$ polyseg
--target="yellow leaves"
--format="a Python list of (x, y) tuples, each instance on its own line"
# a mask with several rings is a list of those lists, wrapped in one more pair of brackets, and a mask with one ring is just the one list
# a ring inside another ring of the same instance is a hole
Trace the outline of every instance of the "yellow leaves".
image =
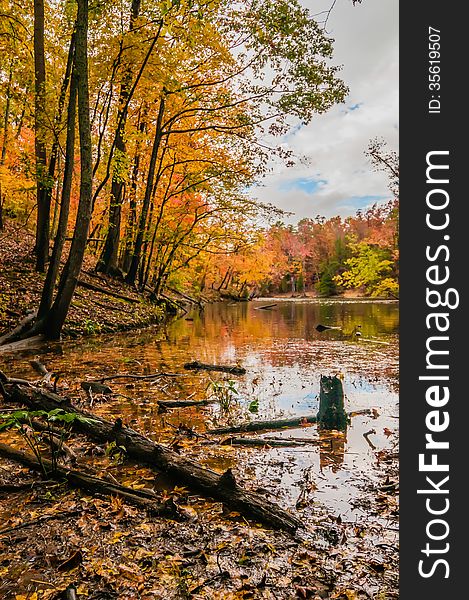
[(121, 575), (130, 581), (137, 583), (143, 583), (145, 578), (141, 574), (139, 569), (137, 565), (131, 563), (128, 565), (119, 565), (118, 569)]
[(37, 592), (33, 592), (35, 593), (25, 595), (21, 594), (19, 594), (15, 595), (15, 600), (38, 600), (38, 594)]
[(118, 531), (114, 533), (113, 536), (109, 542), (109, 544), (114, 544), (118, 543), (121, 539), (121, 538), (130, 536), (132, 532), (128, 532)]

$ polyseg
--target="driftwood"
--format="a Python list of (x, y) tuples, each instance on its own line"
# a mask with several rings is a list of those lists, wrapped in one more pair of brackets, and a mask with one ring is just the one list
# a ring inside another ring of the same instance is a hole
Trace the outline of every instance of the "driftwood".
[(307, 416), (287, 418), (288, 419), (259, 421), (254, 421), (231, 427), (223, 427), (210, 430), (206, 433), (215, 434), (225, 434), (249, 432), (267, 430), (274, 430), (278, 429), (299, 427), (317, 422), (317, 415), (307, 415)]
[(123, 295), (113, 291), (109, 289), (104, 288), (79, 279), (77, 281), (77, 285), (86, 289), (97, 292), (126, 301), (132, 303), (140, 303), (140, 299), (135, 298)]
[(236, 445), (252, 447), (289, 447), (303, 446), (307, 445), (303, 441), (285, 439), (273, 438), (242, 437), (232, 437), (224, 439), (221, 443), (221, 445)]
[(174, 409), (187, 407), (191, 407), (206, 406), (215, 402), (215, 399), (197, 400), (192, 400), (188, 399), (186, 400), (178, 400), (174, 401), (168, 400), (169, 401), (163, 400), (157, 401), (158, 406), (164, 409)]
[(120, 418), (114, 423), (77, 409), (71, 405), (70, 401), (54, 393), (36, 387), (11, 384), (6, 379), (2, 391), (10, 402), (23, 404), (33, 409), (51, 410), (57, 408), (87, 417), (87, 421), (75, 420), (73, 424), (74, 429), (84, 432), (101, 443), (115, 441), (119, 446), (124, 446), (128, 457), (164, 472), (179, 485), (185, 485), (208, 497), (218, 500), (248, 517), (280, 529), (292, 532), (301, 527), (302, 523), (297, 517), (256, 493), (245, 489), (230, 475), (225, 474), (221, 475), (214, 471), (203, 467), (197, 463), (180, 455), (171, 449), (156, 443), (135, 431), (122, 425)]
[[(114, 494), (124, 498), (135, 505), (148, 509), (157, 514), (163, 514), (175, 516), (175, 507), (173, 503), (165, 503), (161, 501), (157, 494), (149, 490), (137, 490), (124, 486), (106, 481), (100, 478), (96, 477), (74, 470), (58, 467), (53, 468), (51, 461), (42, 457), (42, 462), (49, 476), (58, 479), (65, 479), (71, 486), (81, 488), (93, 493), (97, 493), (109, 495)], [(42, 471), (42, 467), (37, 458), (31, 454), (13, 448), (5, 444), (0, 443), (0, 455), (25, 465), (36, 470)]]
[(184, 376), (184, 374), (172, 373), (159, 372), (159, 373), (150, 374), (146, 375), (126, 374), (117, 374), (96, 379), (91, 381), (94, 381), (100, 383), (104, 383), (105, 381), (109, 381), (117, 379), (129, 379), (146, 380), (162, 378), (167, 377), (175, 377)]
[(200, 370), (215, 371), (224, 372), (237, 375), (242, 375), (246, 373), (246, 369), (236, 366), (213, 365), (209, 364), (205, 364), (198, 361), (195, 361), (184, 364), (184, 368), (188, 370)]
[(0, 337), (0, 345), (3, 345), (11, 341), (12, 342), (16, 340), (19, 336), (30, 328), (33, 322), (37, 315), (36, 311), (25, 316), (16, 327), (12, 330), (6, 333)]
[(0, 354), (5, 353), (21, 351), (39, 348), (44, 345), (47, 340), (45, 336), (41, 334), (32, 337), (0, 345)]
[(272, 308), (277, 306), (276, 302), (275, 304), (266, 305), (257, 307), (256, 306), (255, 310), (268, 310)]

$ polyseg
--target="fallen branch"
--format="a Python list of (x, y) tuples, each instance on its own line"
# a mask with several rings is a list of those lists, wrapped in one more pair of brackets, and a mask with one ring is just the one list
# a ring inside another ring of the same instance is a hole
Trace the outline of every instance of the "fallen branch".
[(169, 400), (157, 401), (158, 406), (164, 409), (174, 409), (187, 407), (191, 407), (206, 406), (217, 401), (214, 399), (196, 401), (198, 400), (187, 400), (183, 400), (171, 401)]
[(130, 379), (145, 380), (162, 378), (167, 377), (173, 377), (184, 376), (184, 374), (172, 373), (164, 373), (157, 373), (145, 375), (125, 374), (117, 374), (100, 378), (92, 381), (101, 383), (112, 380), (119, 379)]
[[(59, 467), (53, 468), (52, 462), (42, 457), (42, 462), (49, 476), (58, 479), (65, 479), (71, 486), (81, 488), (93, 493), (99, 493), (109, 495), (117, 495), (140, 507), (151, 510), (152, 514), (168, 515), (175, 516), (175, 507), (173, 503), (163, 503), (156, 494), (150, 490), (138, 490), (106, 481), (100, 478), (89, 475), (76, 470), (72, 470)], [(5, 444), (0, 443), (0, 455), (25, 465), (36, 470), (42, 470), (41, 464), (33, 455), (13, 448)]]
[(221, 441), (221, 445), (236, 445), (256, 447), (288, 447), (305, 446), (306, 443), (295, 440), (290, 440), (286, 439), (282, 440), (277, 438), (263, 438), (241, 437), (230, 437)]
[(52, 514), (48, 514), (40, 516), (38, 518), (23, 522), (17, 525), (0, 530), (0, 536), (6, 535), (18, 530), (32, 526), (44, 522), (44, 521), (74, 517), (80, 514), (80, 511), (76, 510), (71, 510)]
[(192, 304), (194, 304), (200, 307), (201, 308), (203, 308), (203, 302), (200, 300), (195, 299), (191, 297), (184, 293), (180, 292), (180, 291), (173, 288), (166, 288), (171, 292), (172, 292), (180, 296)]
[(18, 339), (18, 337), (28, 329), (29, 329), (38, 313), (34, 312), (29, 314), (21, 320), (19, 324), (12, 330), (4, 335), (0, 336), (0, 346), (10, 342), (13, 342)]
[[(36, 486), (52, 483), (50, 480), (36, 481), (38, 480), (30, 480), (30, 481), (15, 483), (0, 483), (0, 493), (13, 493), (22, 491), (27, 490), (32, 490)], [(55, 481), (53, 485), (57, 485)]]
[(37, 348), (43, 345), (47, 340), (44, 335), (40, 334), (32, 337), (0, 345), (0, 353), (4, 353), (21, 351), (33, 349)]
[(241, 424), (237, 426), (229, 427), (223, 427), (210, 430), (206, 433), (213, 434), (225, 434), (249, 432), (267, 430), (273, 430), (287, 428), (294, 428), (312, 424), (317, 422), (317, 415), (307, 415), (309, 416), (295, 417), (277, 420), (255, 421)]
[(122, 425), (120, 418), (114, 423), (73, 407), (69, 400), (62, 398), (56, 394), (36, 387), (11, 384), (7, 382), (3, 384), (9, 402), (16, 402), (34, 409), (50, 410), (61, 407), (65, 412), (76, 413), (88, 417), (86, 421), (74, 420), (73, 427), (101, 443), (115, 441), (117, 445), (125, 447), (128, 457), (164, 472), (180, 485), (184, 485), (197, 491), (208, 497), (224, 502), (226, 505), (248, 517), (280, 529), (292, 532), (303, 526), (302, 522), (296, 517), (276, 504), (270, 502), (257, 493), (247, 490), (237, 483), (232, 474), (227, 472), (221, 475), (214, 471), (206, 468), (166, 447), (156, 443), (135, 431)]
[(255, 306), (255, 310), (267, 310), (277, 306), (277, 304), (269, 304), (271, 305), (267, 305), (256, 307)]
[(184, 368), (188, 370), (202, 370), (213, 371), (226, 372), (232, 374), (238, 375), (242, 375), (246, 373), (246, 369), (236, 366), (213, 365), (209, 364), (202, 363), (198, 361), (195, 361), (184, 364)]
[(374, 429), (372, 429), (362, 434), (368, 444), (371, 448), (373, 450), (375, 450), (377, 448), (369, 438), (370, 435), (375, 434), (376, 434), (376, 430)]

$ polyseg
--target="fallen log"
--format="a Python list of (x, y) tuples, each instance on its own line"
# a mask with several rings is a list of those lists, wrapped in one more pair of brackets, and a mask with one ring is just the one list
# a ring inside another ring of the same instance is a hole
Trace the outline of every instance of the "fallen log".
[(230, 437), (221, 441), (221, 445), (235, 445), (253, 447), (292, 447), (305, 446), (305, 443), (297, 440), (280, 439), (270, 438), (237, 437)]
[(41, 334), (28, 338), (14, 341), (0, 345), (0, 354), (3, 353), (15, 352), (27, 350), (36, 349), (44, 345), (47, 341), (46, 337)]
[(29, 329), (31, 328), (33, 322), (37, 315), (35, 311), (25, 316), (16, 327), (12, 330), (0, 336), (0, 346), (17, 340), (19, 336)]
[(215, 371), (224, 372), (237, 375), (242, 375), (246, 373), (246, 369), (236, 366), (214, 365), (202, 363), (198, 361), (195, 361), (184, 364), (184, 368), (188, 370), (200, 370)]
[[(72, 486), (84, 489), (92, 493), (97, 493), (109, 495), (117, 495), (140, 507), (148, 509), (155, 514), (162, 514), (176, 516), (174, 503), (165, 503), (161, 501), (157, 494), (149, 490), (138, 490), (106, 481), (100, 478), (86, 474), (80, 471), (63, 468), (57, 466), (53, 467), (52, 462), (42, 457), (42, 462), (49, 476), (59, 480), (64, 479)], [(11, 460), (13, 460), (35, 470), (42, 471), (42, 465), (33, 455), (11, 447), (0, 442), (0, 455)]]
[(118, 379), (130, 379), (145, 380), (162, 378), (167, 377), (172, 377), (185, 376), (185, 374), (173, 373), (160, 372), (158, 373), (150, 374), (146, 375), (126, 374), (117, 374), (96, 379), (91, 380), (99, 383), (103, 383), (107, 381)]
[(344, 409), (344, 395), (341, 380), (337, 377), (331, 377), (321, 376), (320, 391), (320, 401), (319, 412), (315, 415), (310, 415), (276, 420), (254, 421), (243, 423), (237, 426), (225, 427), (218, 428), (207, 431), (210, 434), (229, 434), (268, 430), (274, 430), (299, 427), (313, 423), (317, 423), (323, 429), (334, 429), (343, 430), (347, 427), (348, 416)]
[(259, 421), (253, 421), (241, 424), (237, 426), (229, 427), (223, 427), (210, 430), (206, 433), (213, 434), (225, 434), (249, 432), (267, 430), (274, 430), (278, 429), (299, 427), (317, 422), (317, 415), (307, 415), (307, 416), (287, 418), (288, 419)]
[(165, 409), (173, 409), (189, 407), (207, 406), (208, 405), (216, 402), (216, 399), (196, 400), (191, 400), (178, 400), (174, 401), (168, 400), (163, 400), (157, 401), (158, 406)]
[(166, 288), (171, 292), (176, 294), (180, 296), (189, 302), (189, 303), (194, 304), (200, 307), (201, 308), (203, 308), (203, 303), (201, 300), (195, 299), (180, 291), (173, 288)]
[(257, 307), (255, 307), (255, 310), (267, 310), (277, 306), (276, 302), (275, 304), (266, 305)]
[(292, 532), (303, 526), (302, 522), (296, 517), (276, 504), (270, 502), (260, 495), (241, 487), (231, 473), (222, 475), (180, 455), (171, 449), (156, 443), (130, 428), (124, 427), (120, 419), (114, 423), (73, 407), (68, 398), (63, 398), (52, 392), (35, 387), (8, 383), (8, 379), (1, 373), (4, 382), (2, 391), (9, 402), (19, 403), (34, 409), (51, 410), (58, 408), (87, 417), (87, 421), (77, 420), (73, 423), (74, 429), (85, 433), (101, 443), (115, 441), (117, 445), (124, 446), (128, 457), (164, 472), (179, 485), (184, 485), (206, 496), (220, 501), (248, 517), (279, 529)]

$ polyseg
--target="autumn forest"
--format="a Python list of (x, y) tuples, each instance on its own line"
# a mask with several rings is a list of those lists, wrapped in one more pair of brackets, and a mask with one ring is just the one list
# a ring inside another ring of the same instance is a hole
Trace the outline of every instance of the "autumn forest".
[[(389, 196), (347, 215), (323, 216), (314, 209), (303, 218), (257, 197), (266, 177), (280, 167), (292, 170), (310, 160), (286, 144), (287, 136), (345, 103), (350, 91), (334, 59), (334, 41), (326, 25), (337, 3), (316, 14), (299, 0), (0, 0), (0, 598), (22, 600), (235, 598), (374, 600), (397, 598), (397, 380), (399, 271), (398, 206), (399, 161), (378, 131), (361, 150), (370, 171), (385, 173)], [(350, 10), (367, 9), (362, 0), (342, 0)]]

